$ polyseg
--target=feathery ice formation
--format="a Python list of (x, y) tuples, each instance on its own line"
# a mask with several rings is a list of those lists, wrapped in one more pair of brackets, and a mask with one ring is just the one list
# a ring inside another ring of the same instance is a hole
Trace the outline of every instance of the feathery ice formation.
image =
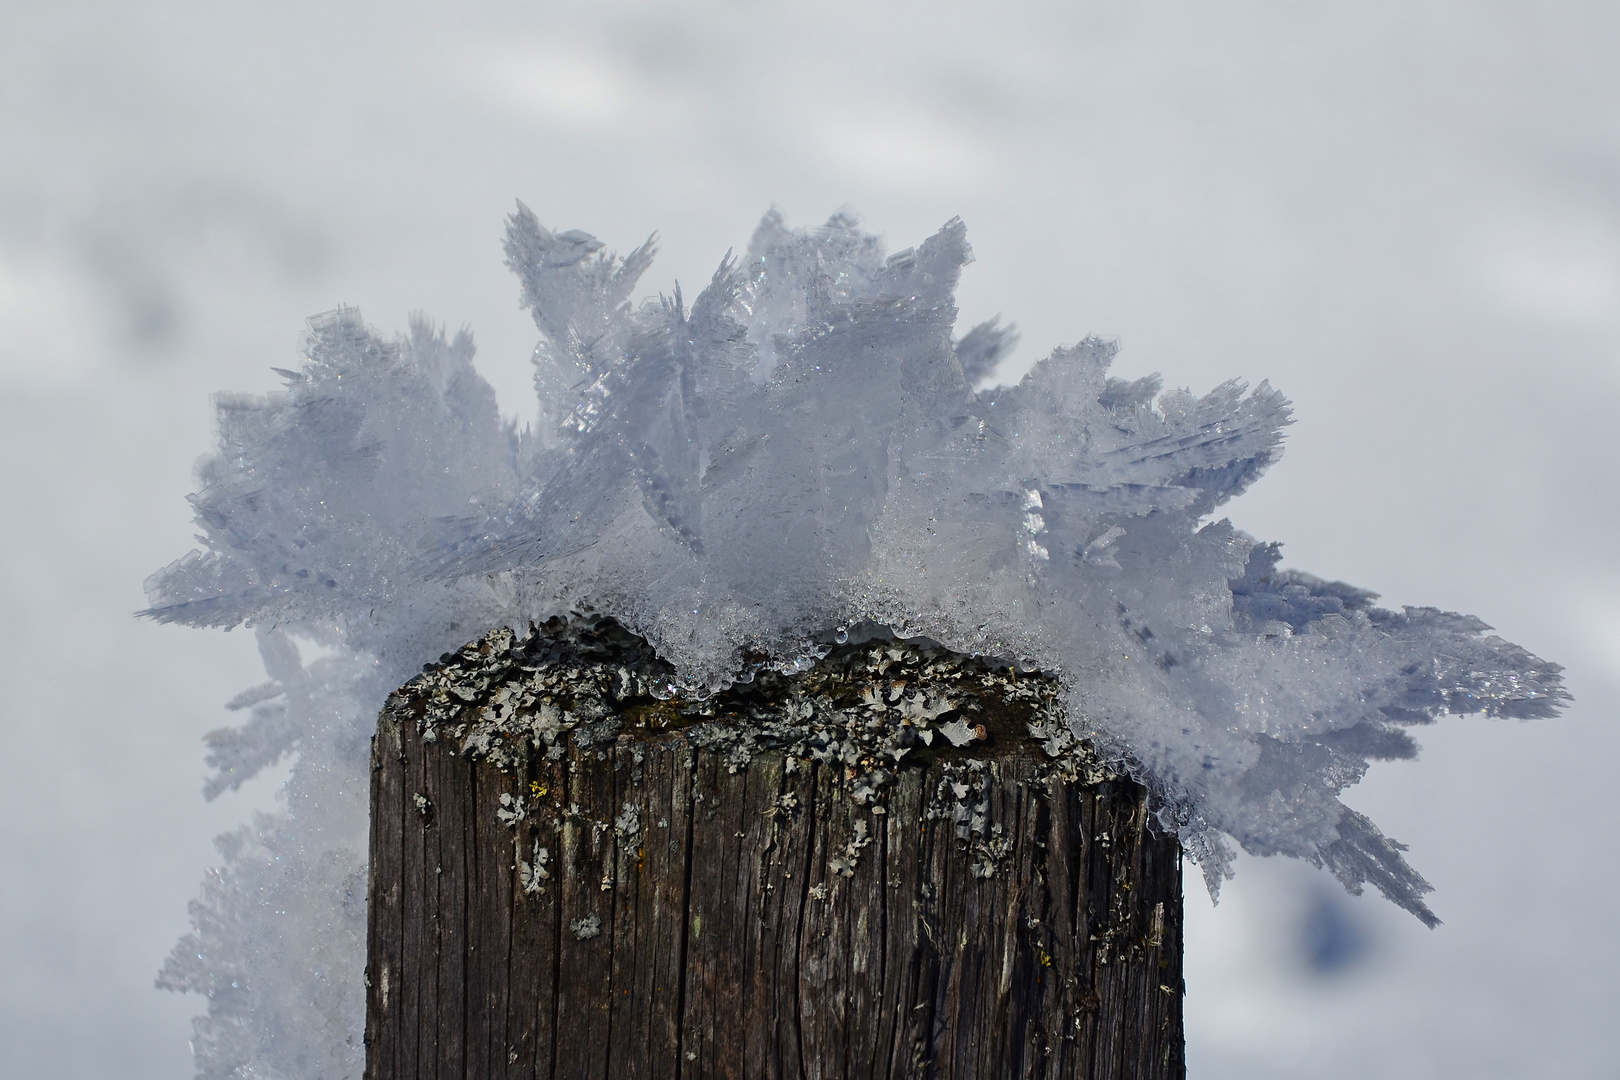
[[(1385, 611), (1366, 590), (1279, 568), (1279, 550), (1210, 517), (1276, 460), (1289, 405), (1276, 390), (1227, 382), (1202, 397), (1107, 375), (1115, 346), (1092, 337), (1041, 360), (1016, 386), (987, 386), (1015, 334), (993, 320), (956, 337), (953, 290), (970, 253), (960, 221), (890, 257), (846, 215), (802, 232), (767, 214), (741, 260), (727, 256), (701, 295), (630, 303), (655, 251), (650, 241), (620, 259), (582, 231), (550, 232), (522, 205), (509, 222), (505, 250), (542, 337), (533, 355), (539, 419), (523, 431), (499, 418), (492, 391), (473, 370), (471, 338), (448, 339), (421, 321), (402, 339), (379, 337), (346, 308), (311, 320), (306, 363), (276, 396), (220, 398), (220, 451), (200, 468), (197, 518), (205, 545), (151, 578), (149, 616), (200, 626), (255, 625), (282, 675), (237, 703), (254, 708), (248, 724), (213, 736), (214, 793), (297, 749), (290, 814), (319, 829), (317, 799), (300, 810), (298, 777), (365, 776), (364, 739), (386, 694), (430, 660), (491, 628), (576, 612), (609, 615), (648, 640), (678, 674), (671, 693), (712, 693), (754, 665), (810, 665), (838, 635), (863, 622), (1060, 676), (1074, 730), (1151, 786), (1164, 827), (1175, 830), (1214, 888), (1231, 862), (1223, 834), (1252, 852), (1289, 854), (1329, 867), (1352, 892), (1368, 882), (1431, 925), (1425, 883), (1370, 821), (1337, 800), (1373, 760), (1413, 756), (1408, 728), (1449, 712), (1544, 718), (1566, 699), (1557, 667), (1493, 636), (1479, 619), (1425, 608)], [(289, 632), (335, 647), (347, 673), (309, 675), (285, 657)], [(342, 694), (296, 696), (314, 679), (341, 682)]]

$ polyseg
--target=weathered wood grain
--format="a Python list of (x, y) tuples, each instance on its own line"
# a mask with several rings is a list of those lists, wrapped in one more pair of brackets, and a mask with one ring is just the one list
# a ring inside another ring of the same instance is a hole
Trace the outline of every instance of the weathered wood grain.
[[(367, 1077), (377, 1080), (432, 1078), (953, 1078), (1166, 1078), (1183, 1076), (1180, 865), (1177, 844), (1151, 828), (1144, 790), (1125, 778), (1062, 780), (1036, 742), (1007, 729), (961, 751), (943, 744), (905, 756), (881, 805), (851, 798), (852, 768), (765, 749), (741, 767), (721, 749), (702, 747), (692, 728), (627, 727), (608, 744), (531, 756), (518, 771), (464, 755), (455, 739), (426, 740), (405, 709), (385, 710), (373, 748)], [(944, 812), (968, 804), (983, 816), (971, 832)], [(539, 867), (537, 848), (549, 856), (527, 890), (520, 864)]]

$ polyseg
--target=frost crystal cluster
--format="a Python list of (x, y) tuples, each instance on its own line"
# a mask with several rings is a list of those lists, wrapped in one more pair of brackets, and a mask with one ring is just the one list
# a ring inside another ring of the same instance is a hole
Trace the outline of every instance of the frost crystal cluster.
[[(419, 321), (403, 339), (378, 337), (349, 309), (311, 320), (306, 363), (271, 397), (220, 399), (220, 451), (202, 467), (195, 504), (204, 546), (151, 578), (149, 615), (192, 625), (256, 627), (272, 682), (237, 699), (248, 722), (211, 735), (211, 795), (294, 753), (287, 809), (221, 841), (226, 865), (210, 880), (161, 982), (210, 995), (197, 1046), (202, 1076), (311, 1077), (359, 1072), (367, 740), (385, 695), (429, 661), (498, 625), (519, 627), (571, 612), (608, 615), (647, 639), (677, 675), (671, 693), (704, 695), (763, 665), (804, 670), (858, 623), (1058, 676), (1073, 731), (1150, 785), (1161, 824), (1177, 832), (1214, 887), (1229, 870), (1228, 836), (1251, 852), (1291, 854), (1328, 867), (1354, 892), (1367, 882), (1430, 924), (1425, 884), (1375, 826), (1336, 798), (1376, 760), (1413, 755), (1408, 728), (1447, 712), (1547, 717), (1565, 700), (1557, 668), (1496, 637), (1477, 619), (1427, 608), (1377, 609), (1372, 592), (1279, 568), (1279, 552), (1213, 515), (1276, 460), (1290, 409), (1276, 390), (1227, 382), (1202, 397), (1107, 375), (1115, 347), (1095, 338), (1053, 352), (1015, 386), (987, 386), (1014, 333), (992, 321), (956, 336), (953, 290), (970, 253), (960, 221), (892, 256), (845, 215), (800, 232), (767, 214), (742, 259), (726, 258), (701, 294), (631, 302), (653, 245), (616, 258), (582, 231), (550, 232), (524, 206), (510, 219), (505, 250), (542, 337), (533, 355), (539, 419), (521, 431), (501, 419), (464, 334), (451, 341)], [(305, 668), (294, 638), (322, 644), (333, 654)]]

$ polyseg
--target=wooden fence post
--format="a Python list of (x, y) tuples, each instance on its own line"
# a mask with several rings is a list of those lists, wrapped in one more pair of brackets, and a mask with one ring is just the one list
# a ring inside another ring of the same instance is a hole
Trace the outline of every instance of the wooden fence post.
[(366, 1077), (372, 1080), (523, 1078), (1170, 1078), (1183, 1076), (1180, 853), (1152, 824), (1142, 787), (1105, 769), (1062, 725), (1054, 681), (939, 650), (883, 639), (840, 646), (808, 673), (772, 673), (701, 702), (670, 695), (665, 669), (639, 641), (605, 621), (551, 625), (523, 641), (502, 630), (449, 657), (389, 699), (373, 747)]

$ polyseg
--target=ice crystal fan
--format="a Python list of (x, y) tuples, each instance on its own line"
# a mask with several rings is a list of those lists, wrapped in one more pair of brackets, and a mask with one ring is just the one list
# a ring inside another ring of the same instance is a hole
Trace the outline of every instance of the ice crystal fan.
[[(988, 385), (1014, 334), (992, 320), (957, 336), (953, 292), (970, 252), (961, 221), (894, 255), (842, 213), (815, 230), (790, 230), (774, 211), (697, 296), (631, 300), (655, 253), (651, 241), (618, 258), (583, 231), (550, 232), (521, 204), (509, 222), (505, 250), (542, 337), (533, 355), (539, 417), (521, 430), (501, 419), (464, 334), (451, 340), (420, 321), (402, 338), (380, 337), (348, 309), (311, 319), (306, 362), (275, 396), (220, 400), (220, 451), (202, 467), (195, 503), (204, 546), (150, 579), (151, 616), (167, 621), (305, 635), (337, 647), (345, 675), (327, 674), (355, 737), (367, 732), (388, 692), (427, 662), (498, 625), (519, 628), (570, 612), (610, 616), (649, 642), (674, 672), (670, 693), (715, 693), (764, 665), (805, 669), (853, 627), (874, 626), (1061, 679), (1070, 726), (1151, 789), (1158, 819), (1217, 882), (1230, 861), (1223, 835), (1255, 853), (1284, 853), (1327, 866), (1353, 891), (1368, 883), (1427, 922), (1426, 884), (1370, 821), (1337, 801), (1373, 760), (1412, 756), (1410, 728), (1448, 712), (1527, 718), (1550, 716), (1566, 697), (1556, 667), (1493, 635), (1479, 619), (1427, 608), (1379, 609), (1367, 590), (1279, 568), (1280, 553), (1214, 516), (1277, 458), (1290, 407), (1277, 390), (1228, 382), (1201, 396), (1108, 376), (1114, 345), (1094, 337), (1054, 351), (1014, 386)], [(222, 734), (214, 749), (225, 787), (295, 746), (307, 757), (324, 744), (296, 708)]]

